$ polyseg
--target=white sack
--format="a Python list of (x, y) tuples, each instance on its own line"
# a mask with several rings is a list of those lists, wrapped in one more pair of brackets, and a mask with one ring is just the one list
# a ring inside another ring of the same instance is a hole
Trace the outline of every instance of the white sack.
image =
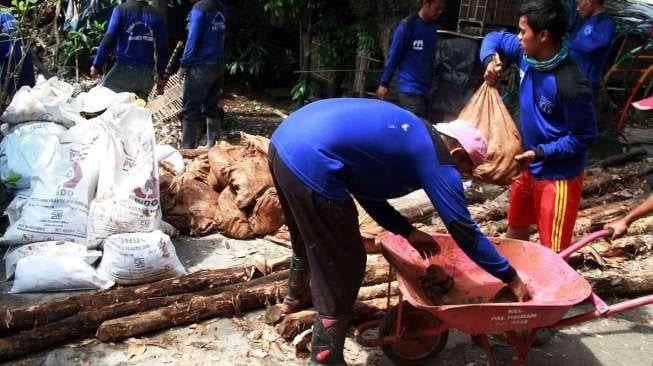
[(161, 217), (158, 168), (154, 153), (155, 140), (150, 111), (132, 104), (121, 104), (112, 106), (97, 119), (104, 120), (109, 127), (109, 144), (111, 148), (106, 152), (102, 164), (96, 197), (91, 204), (88, 223), (88, 247), (98, 246), (107, 236), (120, 233), (149, 232), (159, 228)]
[(103, 256), (97, 271), (113, 279), (116, 283), (126, 285), (147, 283), (181, 275), (187, 273), (177, 256), (174, 246), (168, 236), (158, 230), (148, 233), (137, 233), (112, 235), (103, 241)]
[(14, 95), (11, 102), (0, 118), (1, 121), (6, 123), (15, 124), (32, 121), (45, 121), (59, 123), (65, 126), (69, 127), (84, 121), (78, 112), (74, 111), (68, 103), (73, 93), (74, 88), (69, 84), (54, 77), (47, 80), (41, 75), (38, 76), (36, 84), (33, 88), (28, 86), (21, 87)]
[(88, 250), (85, 245), (81, 244), (64, 241), (51, 241), (49, 242), (44, 242), (29, 244), (15, 248), (6, 253), (5, 258), (5, 278), (8, 280), (14, 276), (17, 262), (21, 259), (30, 256), (65, 257), (70, 258), (80, 258), (92, 266), (102, 255), (101, 251), (93, 250)]
[(58, 257), (38, 256), (34, 255), (20, 259), (17, 263), (14, 283), (9, 293), (56, 291), (84, 290), (95, 289), (106, 289), (113, 286), (114, 282), (105, 276), (97, 273), (95, 269), (81, 258), (70, 257)]

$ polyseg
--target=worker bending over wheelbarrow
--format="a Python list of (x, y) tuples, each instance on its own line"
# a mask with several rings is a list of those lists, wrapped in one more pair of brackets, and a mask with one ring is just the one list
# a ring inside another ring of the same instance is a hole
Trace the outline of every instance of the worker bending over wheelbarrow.
[(403, 236), (424, 257), (437, 254), (440, 248), (430, 235), (415, 228), (385, 200), (423, 188), (452, 236), (465, 253), (482, 268), (507, 284), (519, 300), (526, 301), (529, 297), (528, 290), (517, 273), (480, 230), (467, 210), (461, 177), (483, 162), (486, 156), (486, 141), (480, 132), (468, 122), (458, 121), (439, 125), (435, 128), (410, 112), (382, 100), (342, 98), (317, 101), (298, 110), (286, 119), (272, 135), (269, 151), (270, 168), (291, 236), (293, 257), (289, 280), (289, 292), (281, 307), (281, 312), (290, 313), (308, 306), (312, 301), (318, 313), (313, 329), (311, 359), (312, 364), (344, 365), (343, 348), (353, 306), (362, 281), (366, 265), (366, 254), (359, 230), (358, 216), (352, 195), (374, 220), (387, 230)]

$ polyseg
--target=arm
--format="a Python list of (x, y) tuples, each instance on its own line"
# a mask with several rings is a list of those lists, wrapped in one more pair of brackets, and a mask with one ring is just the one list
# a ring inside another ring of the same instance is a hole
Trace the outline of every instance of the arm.
[(575, 100), (563, 102), (563, 111), (565, 120), (568, 122), (569, 130), (568, 134), (554, 141), (544, 144), (538, 145), (535, 149), (535, 158), (538, 160), (557, 160), (579, 155), (586, 152), (597, 135), (596, 119), (591, 95), (583, 95), (577, 97)]
[(597, 27), (593, 30), (589, 36), (581, 34), (583, 27), (581, 27), (575, 35), (569, 39), (568, 44), (570, 48), (584, 52), (590, 52), (609, 45), (613, 39), (615, 31), (615, 23), (609, 20), (606, 20), (599, 23)]
[(106, 33), (99, 46), (98, 47), (96, 56), (92, 64), (93, 67), (100, 69), (104, 66), (109, 53), (115, 49), (116, 39), (119, 32), (120, 25), (121, 21), (121, 16), (118, 7), (115, 7), (113, 10)]
[(613, 230), (612, 238), (615, 239), (620, 237), (624, 235), (627, 230), (628, 226), (638, 219), (653, 213), (653, 193), (641, 204), (631, 211), (625, 216), (617, 220), (612, 222), (605, 225), (604, 228)]
[(188, 36), (182, 57), (180, 61), (182, 67), (187, 68), (190, 61), (194, 55), (196, 51), (196, 47), (200, 37), (201, 33), (202, 25), (204, 21), (204, 16), (203, 12), (199, 10), (194, 7), (191, 11), (190, 15)]
[(406, 38), (408, 30), (406, 22), (402, 20), (394, 32), (385, 67), (380, 79), (380, 85), (387, 88), (396, 68), (403, 58), (406, 52), (405, 36)]
[(447, 229), (459, 246), (469, 258), (486, 271), (506, 283), (512, 282), (517, 276), (507, 259), (499, 254), (496, 248), (480, 230), (472, 219), (466, 206), (466, 202), (460, 176), (455, 167), (446, 165), (431, 169), (430, 173), (422, 178), (424, 189), (437, 210)]
[(395, 234), (401, 235), (407, 239), (414, 229), (414, 228), (403, 215), (402, 215), (385, 200), (367, 200), (356, 197), (357, 200), (367, 213), (380, 225), (385, 229)]
[(165, 23), (161, 17), (157, 29), (156, 33), (157, 35), (155, 39), (156, 43), (156, 50), (157, 70), (159, 78), (165, 78), (164, 75), (166, 67), (167, 66), (169, 57), (168, 52), (168, 40), (167, 29)]
[(485, 36), (482, 42), (480, 52), (480, 59), (483, 64), (487, 66), (492, 57), (495, 53), (499, 53), (517, 64), (523, 56), (523, 51), (519, 45), (519, 41), (516, 35), (505, 31), (498, 32), (491, 32)]

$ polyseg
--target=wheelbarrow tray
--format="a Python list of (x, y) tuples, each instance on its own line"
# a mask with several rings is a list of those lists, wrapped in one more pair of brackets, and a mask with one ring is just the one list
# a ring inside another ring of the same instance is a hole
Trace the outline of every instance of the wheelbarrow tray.
[[(570, 308), (588, 298), (592, 292), (591, 285), (579, 274), (566, 263), (564, 259), (543, 245), (511, 239), (497, 238), (491, 239), (501, 254), (507, 257), (531, 291), (532, 298), (529, 302), (491, 303), (496, 294), (505, 284), (492, 276), (474, 263), (458, 246), (450, 235), (436, 234), (432, 236), (440, 245), (441, 253), (428, 259), (422, 259), (417, 252), (403, 237), (391, 234), (386, 236), (382, 242), (385, 257), (397, 270), (399, 288), (403, 297), (414, 307), (428, 311), (448, 326), (470, 334), (476, 334), (518, 330), (549, 326), (561, 320)], [(442, 296), (443, 305), (433, 306), (420, 287), (418, 278), (424, 275), (427, 267), (432, 264), (440, 266), (447, 274), (453, 277), (454, 283), (452, 290)]]

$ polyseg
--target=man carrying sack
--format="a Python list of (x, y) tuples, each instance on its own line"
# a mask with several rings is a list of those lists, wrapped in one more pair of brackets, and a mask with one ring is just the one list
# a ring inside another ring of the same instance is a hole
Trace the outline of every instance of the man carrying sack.
[(568, 50), (562, 39), (567, 28), (567, 19), (563, 5), (560, 0), (532, 0), (524, 3), (520, 8), (519, 35), (502, 32), (492, 32), (486, 36), (481, 47), (480, 56), (486, 66), (485, 81), (493, 85), (499, 76), (493, 58), (496, 52), (518, 64), (520, 75), (520, 126), (524, 152), (514, 157), (525, 167), (520, 176), (512, 183), (508, 216), (508, 237), (524, 240), (529, 240), (529, 226), (537, 224), (541, 243), (558, 253), (570, 244), (582, 193), (583, 175), (589, 147), (597, 134), (596, 119), (592, 101), (592, 90), (588, 81), (568, 55)]

